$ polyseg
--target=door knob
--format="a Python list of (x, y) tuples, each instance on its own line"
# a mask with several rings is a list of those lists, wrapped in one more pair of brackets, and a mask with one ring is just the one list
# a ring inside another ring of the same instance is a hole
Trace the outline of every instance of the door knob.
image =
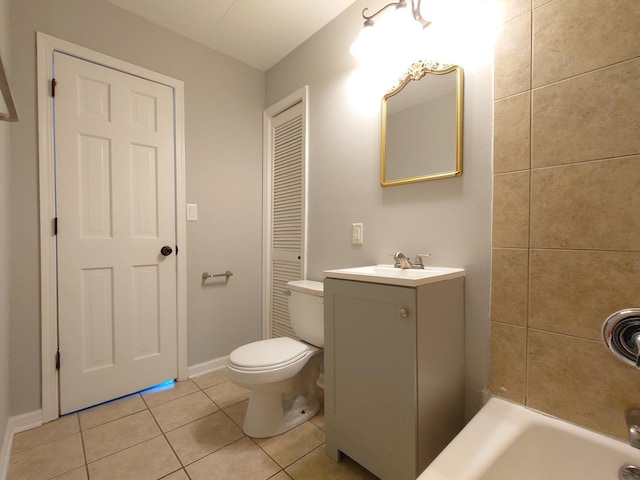
[(409, 314), (408, 310), (404, 308), (401, 308), (399, 312), (400, 317), (403, 318), (407, 318)]
[(169, 256), (173, 251), (171, 247), (169, 246), (163, 246), (160, 251), (160, 253), (164, 256)]

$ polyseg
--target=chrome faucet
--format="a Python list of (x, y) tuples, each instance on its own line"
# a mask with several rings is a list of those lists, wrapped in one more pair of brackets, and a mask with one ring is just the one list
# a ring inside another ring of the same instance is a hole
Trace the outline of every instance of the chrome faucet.
[(632, 447), (640, 449), (640, 409), (636, 408), (633, 408), (626, 411), (626, 422), (628, 427), (629, 435), (629, 442)]
[(404, 269), (424, 269), (424, 265), (422, 257), (427, 257), (432, 254), (418, 254), (415, 258), (413, 264), (402, 252), (398, 252), (393, 256), (395, 262), (394, 267)]
[(406, 269), (411, 269), (412, 265), (407, 257), (401, 252), (397, 252), (394, 256), (394, 260), (395, 262), (394, 266), (397, 268)]

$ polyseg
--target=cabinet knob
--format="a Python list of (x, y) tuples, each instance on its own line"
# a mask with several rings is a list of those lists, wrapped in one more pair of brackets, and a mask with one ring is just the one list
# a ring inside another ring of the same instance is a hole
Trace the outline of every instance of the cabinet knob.
[(407, 318), (409, 314), (408, 310), (404, 308), (401, 308), (399, 312), (401, 318)]

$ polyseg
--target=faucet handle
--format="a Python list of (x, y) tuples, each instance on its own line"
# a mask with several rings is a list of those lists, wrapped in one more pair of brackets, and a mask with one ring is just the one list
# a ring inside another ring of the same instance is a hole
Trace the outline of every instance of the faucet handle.
[(640, 449), (640, 409), (636, 408), (631, 408), (626, 411), (625, 417), (628, 429), (629, 437), (629, 442), (632, 447)]
[(414, 265), (424, 267), (423, 258), (424, 257), (430, 257), (431, 255), (431, 253), (426, 253), (428, 254), (417, 254), (417, 256), (415, 258)]

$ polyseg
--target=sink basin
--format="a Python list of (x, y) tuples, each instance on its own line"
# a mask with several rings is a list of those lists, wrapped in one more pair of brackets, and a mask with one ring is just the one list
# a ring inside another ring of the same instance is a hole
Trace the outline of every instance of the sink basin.
[(328, 270), (324, 272), (324, 278), (332, 278), (384, 284), (414, 287), (443, 280), (464, 276), (464, 269), (458, 268), (426, 267), (423, 269), (404, 269), (396, 268), (392, 265), (373, 265), (367, 266)]

